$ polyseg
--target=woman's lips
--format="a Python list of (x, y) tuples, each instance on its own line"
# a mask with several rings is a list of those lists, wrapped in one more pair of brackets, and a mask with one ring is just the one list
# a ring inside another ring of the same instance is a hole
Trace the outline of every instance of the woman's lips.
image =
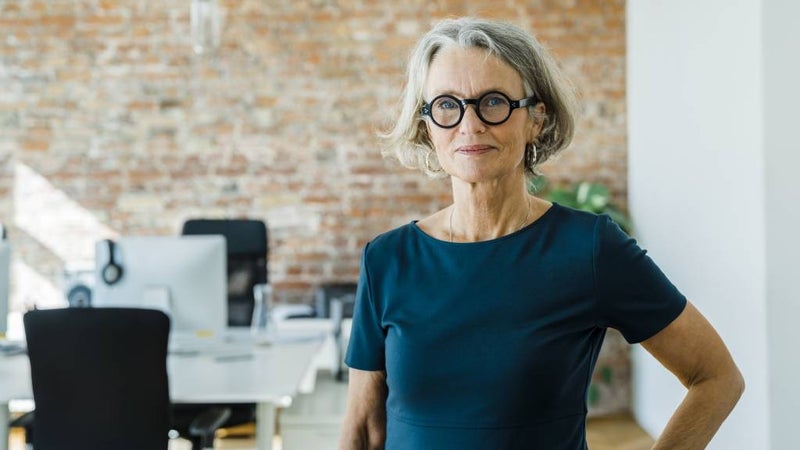
[(485, 145), (471, 145), (467, 146), (462, 146), (457, 148), (457, 153), (468, 155), (476, 155), (485, 153), (493, 150), (493, 147)]

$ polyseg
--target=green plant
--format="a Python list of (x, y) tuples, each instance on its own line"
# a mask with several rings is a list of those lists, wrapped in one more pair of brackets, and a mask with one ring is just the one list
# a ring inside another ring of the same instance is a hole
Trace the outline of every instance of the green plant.
[(598, 183), (592, 183), (585, 181), (577, 183), (569, 188), (549, 188), (547, 179), (543, 176), (539, 176), (532, 179), (527, 186), (531, 193), (544, 193), (543, 197), (550, 201), (555, 202), (561, 205), (598, 214), (606, 214), (626, 232), (630, 235), (632, 228), (631, 220), (625, 213), (611, 204), (611, 195), (609, 189)]

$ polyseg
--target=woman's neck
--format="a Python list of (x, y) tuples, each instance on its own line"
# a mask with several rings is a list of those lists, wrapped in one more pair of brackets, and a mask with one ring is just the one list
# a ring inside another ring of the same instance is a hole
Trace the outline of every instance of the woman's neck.
[(447, 227), (450, 240), (457, 242), (474, 242), (495, 239), (515, 232), (527, 225), (533, 213), (531, 196), (527, 193), (524, 178), (513, 182), (473, 183), (466, 183), (460, 180), (453, 180), (453, 191), (454, 203), (450, 208)]

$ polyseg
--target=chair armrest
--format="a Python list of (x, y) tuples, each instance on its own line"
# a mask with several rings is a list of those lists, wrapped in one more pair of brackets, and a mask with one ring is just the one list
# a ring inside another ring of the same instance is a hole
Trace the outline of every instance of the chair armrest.
[(33, 425), (34, 417), (34, 411), (30, 411), (23, 414), (10, 422), (9, 427), (22, 427), (28, 429)]
[[(33, 427), (34, 417), (35, 411), (29, 411), (18, 417), (10, 422), (8, 426), (11, 427), (19, 427), (24, 429), (25, 436), (25, 440), (26, 444), (30, 444), (32, 441)], [(1, 423), (0, 426), (4, 426)]]
[(210, 438), (213, 440), (214, 432), (224, 424), (231, 415), (231, 408), (219, 406), (221, 407), (211, 407), (205, 410), (192, 421), (189, 427), (189, 432), (190, 436)]

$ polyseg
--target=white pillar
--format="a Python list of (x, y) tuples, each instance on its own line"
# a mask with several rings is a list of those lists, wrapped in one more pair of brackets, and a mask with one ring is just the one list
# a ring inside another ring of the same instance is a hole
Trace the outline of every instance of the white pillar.
[(767, 269), (766, 284), (768, 349), (769, 363), (768, 383), (770, 391), (769, 406), (771, 449), (797, 448), (798, 420), (800, 413), (800, 390), (797, 385), (800, 372), (800, 327), (796, 324), (800, 317), (800, 273), (797, 268), (800, 255), (800, 192), (798, 171), (800, 167), (800, 58), (800, 3), (796, 0), (763, 0), (763, 62), (764, 112), (763, 119), (766, 188), (765, 207)]
[[(793, 0), (630, 0), (627, 7), (630, 203), (638, 239), (681, 290), (700, 308), (726, 340), (747, 381), (746, 393), (709, 448), (785, 449), (794, 447), (798, 401), (797, 376), (800, 366), (796, 343), (800, 341), (800, 328), (793, 324), (800, 315), (800, 294), (796, 260), (800, 254), (800, 211), (797, 169), (800, 165), (798, 96), (800, 28), (800, 3)], [(639, 422), (650, 432), (657, 435), (684, 394), (683, 388), (643, 350), (634, 351), (634, 410)]]

